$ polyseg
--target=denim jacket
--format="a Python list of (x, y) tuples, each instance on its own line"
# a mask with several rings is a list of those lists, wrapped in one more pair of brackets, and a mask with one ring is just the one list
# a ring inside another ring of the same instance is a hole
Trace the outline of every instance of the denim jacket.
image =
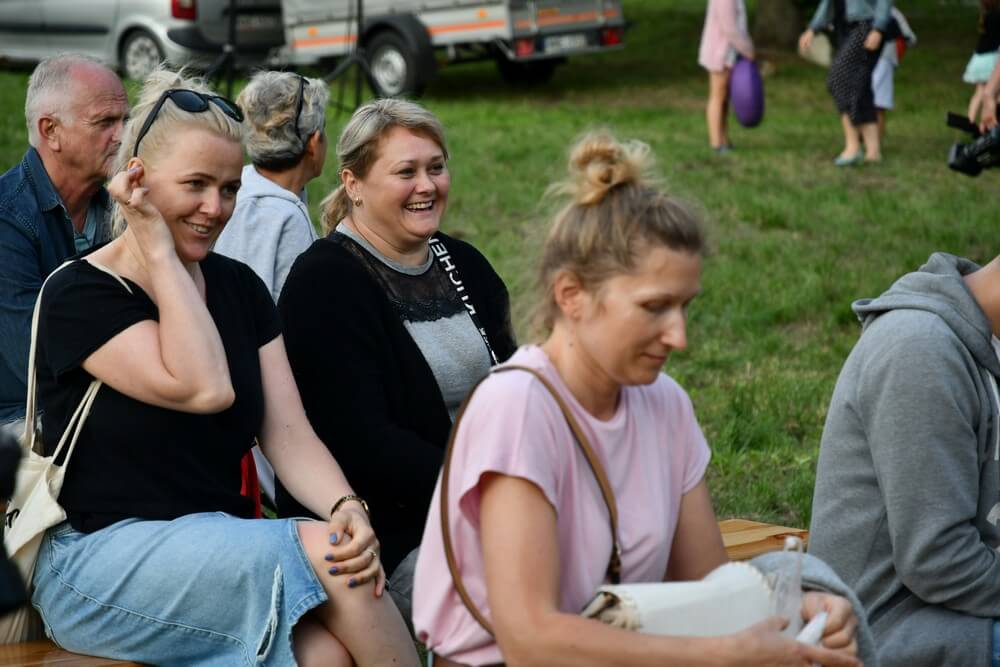
[[(846, 18), (849, 23), (869, 20), (873, 20), (873, 27), (881, 32), (885, 33), (891, 18), (892, 0), (845, 0)], [(809, 26), (813, 31), (821, 31), (834, 21), (834, 4), (836, 0), (821, 0), (814, 14)]]
[[(67, 259), (77, 254), (71, 220), (46, 171), (40, 156), (34, 148), (29, 148), (21, 162), (0, 177), (0, 424), (25, 416), (27, 366), (33, 308), (44, 278)], [(97, 230), (96, 243), (102, 243), (110, 239), (109, 198), (107, 191), (101, 187), (91, 201), (91, 209), (98, 209), (100, 224)]]

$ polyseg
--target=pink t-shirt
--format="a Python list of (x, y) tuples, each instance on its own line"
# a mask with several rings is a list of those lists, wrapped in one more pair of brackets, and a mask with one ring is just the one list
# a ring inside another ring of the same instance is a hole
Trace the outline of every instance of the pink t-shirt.
[[(578, 614), (604, 580), (612, 544), (607, 508), (595, 478), (558, 407), (545, 388), (529, 373), (514, 371), (491, 376), (479, 387), (459, 426), (449, 482), (451, 533), (458, 566), (470, 595), (487, 619), (492, 620), (487, 602), (482, 549), (478, 530), (480, 482), (483, 473), (492, 472), (526, 479), (538, 487), (557, 512), (558, 541), (560, 549), (560, 610)], [(607, 422), (594, 418), (574, 399), (544, 352), (538, 346), (524, 346), (507, 363), (534, 367), (552, 382), (570, 408), (600, 458), (615, 493), (619, 514), (624, 582), (663, 581), (682, 496), (699, 483), (711, 455), (687, 395), (674, 380), (662, 373), (652, 385), (624, 387), (616, 414)], [(502, 662), (498, 646), (464, 607), (453, 586), (445, 558), (440, 523), (440, 482), (431, 503), (415, 574), (413, 618), (418, 637), (437, 653), (471, 666)]]

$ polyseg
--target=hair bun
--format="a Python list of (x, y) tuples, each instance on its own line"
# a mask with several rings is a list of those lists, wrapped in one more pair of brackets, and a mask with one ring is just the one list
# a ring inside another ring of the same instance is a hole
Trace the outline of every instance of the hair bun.
[(570, 182), (567, 189), (577, 205), (592, 205), (600, 203), (608, 192), (619, 186), (644, 184), (646, 172), (651, 168), (650, 150), (648, 145), (639, 141), (620, 142), (607, 132), (587, 134), (575, 144), (569, 160)]

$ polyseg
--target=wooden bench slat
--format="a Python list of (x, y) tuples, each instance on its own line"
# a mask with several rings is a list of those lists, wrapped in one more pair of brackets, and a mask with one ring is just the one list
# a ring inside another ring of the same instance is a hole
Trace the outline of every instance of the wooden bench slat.
[(84, 656), (64, 651), (48, 640), (41, 640), (25, 643), (0, 646), (0, 667), (142, 667), (137, 663), (112, 659)]
[(799, 537), (807, 546), (809, 534), (807, 530), (781, 526), (739, 519), (722, 520), (718, 523), (728, 555), (731, 560), (746, 560), (761, 554), (783, 549), (785, 537), (791, 535)]

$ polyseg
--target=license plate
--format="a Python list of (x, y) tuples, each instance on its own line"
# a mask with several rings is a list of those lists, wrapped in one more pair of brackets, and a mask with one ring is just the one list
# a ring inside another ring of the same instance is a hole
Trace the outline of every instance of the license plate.
[(281, 28), (281, 22), (280, 15), (276, 14), (237, 14), (237, 30), (241, 32), (252, 32), (270, 30)]
[(569, 34), (550, 36), (545, 38), (545, 53), (560, 53), (579, 49), (586, 48), (588, 44), (586, 35), (582, 33)]

